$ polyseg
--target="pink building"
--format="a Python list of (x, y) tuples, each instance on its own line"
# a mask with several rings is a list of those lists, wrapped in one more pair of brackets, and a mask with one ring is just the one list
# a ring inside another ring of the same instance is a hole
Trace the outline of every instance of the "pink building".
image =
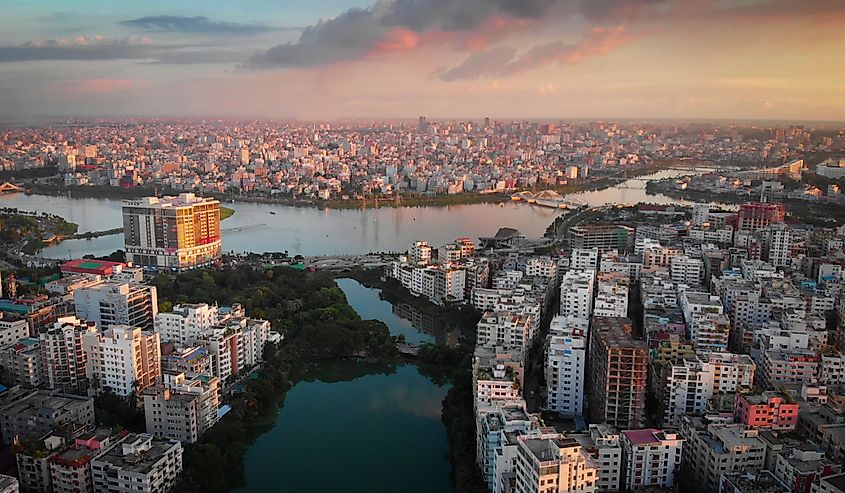
[(791, 397), (779, 392), (764, 392), (760, 394), (737, 394), (734, 415), (736, 420), (750, 427), (759, 428), (770, 428), (776, 431), (794, 431), (798, 420), (799, 406)]

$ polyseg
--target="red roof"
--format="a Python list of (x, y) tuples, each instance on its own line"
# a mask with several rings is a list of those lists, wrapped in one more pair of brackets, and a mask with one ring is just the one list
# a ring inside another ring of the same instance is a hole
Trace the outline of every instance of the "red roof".
[(126, 265), (125, 264), (118, 262), (83, 259), (77, 259), (62, 264), (61, 269), (62, 272), (66, 272), (92, 274), (97, 274), (103, 276), (108, 276), (112, 275), (117, 267)]
[(623, 433), (633, 445), (639, 445), (659, 442), (655, 435), (662, 432), (662, 430), (654, 429), (643, 429), (641, 430), (636, 430), (624, 431)]

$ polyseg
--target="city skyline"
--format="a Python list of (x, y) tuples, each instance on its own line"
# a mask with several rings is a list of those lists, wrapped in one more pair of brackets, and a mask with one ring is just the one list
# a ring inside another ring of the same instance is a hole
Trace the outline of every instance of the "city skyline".
[(58, 2), (0, 2), (7, 19), (0, 41), (0, 120), (17, 122), (39, 116), (227, 116), (319, 120), (354, 118), (411, 118), (421, 114), (436, 118), (546, 118), (713, 119), (835, 121), (845, 116), (845, 70), (834, 63), (845, 42), (837, 33), (845, 21), (845, 3), (823, 0), (796, 2), (768, 0), (579, 2), (556, 0), (511, 1), (373, 0), (268, 3), (246, 0), (208, 5), (191, 2), (146, 2), (141, 5), (113, 5), (96, 1), (75, 2), (73, 11)]

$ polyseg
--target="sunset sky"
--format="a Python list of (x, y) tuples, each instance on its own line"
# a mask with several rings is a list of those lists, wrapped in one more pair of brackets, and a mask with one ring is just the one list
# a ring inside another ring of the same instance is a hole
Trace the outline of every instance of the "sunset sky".
[(310, 119), (415, 117), (448, 118), (721, 118), (809, 120), (845, 120), (845, 0), (377, 0), (229, 0), (224, 2), (148, 1), (0, 1), (0, 120), (46, 115), (220, 115)]

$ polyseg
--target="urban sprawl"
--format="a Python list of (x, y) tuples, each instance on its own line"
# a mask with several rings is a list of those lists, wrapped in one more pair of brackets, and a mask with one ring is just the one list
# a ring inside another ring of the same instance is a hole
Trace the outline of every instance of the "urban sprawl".
[[(249, 260), (225, 258), (221, 246), (219, 194), (302, 197), (308, 200), (350, 200), (376, 196), (509, 192), (582, 183), (594, 172), (600, 176), (670, 160), (712, 161), (710, 172), (655, 182), (665, 193), (698, 191), (711, 197), (688, 206), (567, 204), (544, 238), (528, 238), (511, 224), (480, 238), (460, 238), (441, 246), (421, 238), (400, 255), (383, 254), (382, 281), (425, 304), (471, 307), (478, 312), (472, 370), (477, 465), (488, 491), (495, 493), (666, 491), (714, 493), (842, 493), (845, 487), (845, 227), (834, 213), (821, 218), (818, 211), (840, 207), (840, 180), (845, 177), (842, 130), (684, 124), (430, 122), (422, 118), (415, 124), (294, 124), (144, 121), (11, 129), (0, 134), (0, 167), (7, 171), (56, 167), (62, 186), (162, 188), (179, 195), (131, 197), (123, 201), (124, 261), (81, 258), (60, 264), (61, 276), (44, 284), (40, 292), (21, 295), (15, 273), (3, 271), (0, 286), (0, 434), (5, 445), (14, 447), (17, 477), (0, 477), (0, 491), (55, 492), (170, 491), (182, 470), (183, 444), (195, 443), (229, 411), (224, 394), (260, 364), (266, 345), (285, 345), (285, 334), (238, 306), (218, 306), (211, 301), (160, 308), (153, 276)], [(134, 396), (145, 417), (146, 434), (98, 426), (93, 403), (104, 395)], [(55, 184), (55, 177), (33, 175), (18, 185), (35, 189)], [(724, 193), (738, 198), (730, 208), (714, 205)], [(419, 348), (396, 340), (410, 356)], [(273, 259), (301, 269), (295, 259)]]

